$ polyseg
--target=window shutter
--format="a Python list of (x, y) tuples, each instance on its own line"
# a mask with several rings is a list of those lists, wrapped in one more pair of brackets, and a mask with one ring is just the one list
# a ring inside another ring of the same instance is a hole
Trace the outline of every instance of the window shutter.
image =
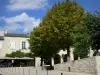
[(29, 49), (29, 44), (27, 40), (26, 43), (26, 48)]
[(0, 42), (0, 49), (2, 49), (2, 42)]
[(22, 41), (20, 41), (20, 49), (22, 49)]

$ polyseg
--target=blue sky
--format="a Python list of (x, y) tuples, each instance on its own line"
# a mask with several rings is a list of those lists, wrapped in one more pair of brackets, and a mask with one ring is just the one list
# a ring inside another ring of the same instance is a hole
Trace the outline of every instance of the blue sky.
[[(9, 33), (27, 33), (31, 31), (33, 27), (34, 27), (38, 26), (42, 19), (46, 14), (46, 13), (53, 5), (53, 4), (57, 2), (58, 0), (0, 0), (0, 30), (3, 30), (7, 28)], [(76, 1), (82, 6), (84, 7), (85, 11), (88, 11), (92, 13), (97, 10), (98, 11), (100, 11), (100, 0), (74, 0)], [(61, 1), (63, 0), (60, 0)]]

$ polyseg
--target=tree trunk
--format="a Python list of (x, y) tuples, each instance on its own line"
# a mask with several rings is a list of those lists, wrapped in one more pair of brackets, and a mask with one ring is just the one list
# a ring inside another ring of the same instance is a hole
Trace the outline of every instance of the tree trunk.
[(41, 66), (43, 66), (43, 58), (41, 56)]
[(71, 61), (70, 60), (70, 47), (68, 47), (67, 50), (67, 62)]
[(52, 67), (52, 56), (50, 59), (50, 67)]

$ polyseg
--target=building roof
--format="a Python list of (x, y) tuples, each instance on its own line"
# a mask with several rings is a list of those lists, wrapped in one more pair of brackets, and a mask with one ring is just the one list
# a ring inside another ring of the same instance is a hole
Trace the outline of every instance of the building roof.
[(7, 37), (22, 37), (29, 38), (29, 35), (27, 34), (16, 34), (8, 33), (4, 35)]
[(0, 36), (0, 40), (4, 40), (4, 37), (2, 36)]
[(33, 60), (33, 58), (27, 57), (20, 58), (16, 57), (17, 58), (5, 57), (0, 57), (0, 60)]

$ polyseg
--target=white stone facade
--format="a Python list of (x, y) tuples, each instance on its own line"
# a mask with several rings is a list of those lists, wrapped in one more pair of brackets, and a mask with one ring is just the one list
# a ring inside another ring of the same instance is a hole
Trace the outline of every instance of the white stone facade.
[[(18, 36), (5, 36), (4, 32), (0, 32), (0, 37), (4, 38), (2, 39), (0, 39), (0, 57), (5, 57), (5, 55), (10, 53), (15, 52), (18, 50), (19, 50), (26, 53), (30, 52), (29, 48), (29, 44), (28, 41), (29, 37), (20, 36), (22, 37)], [(25, 44), (25, 48), (23, 50), (22, 46), (22, 43), (24, 40)], [(15, 33), (14, 35), (16, 35)], [(17, 35), (18, 35), (18, 34), (17, 33)]]

